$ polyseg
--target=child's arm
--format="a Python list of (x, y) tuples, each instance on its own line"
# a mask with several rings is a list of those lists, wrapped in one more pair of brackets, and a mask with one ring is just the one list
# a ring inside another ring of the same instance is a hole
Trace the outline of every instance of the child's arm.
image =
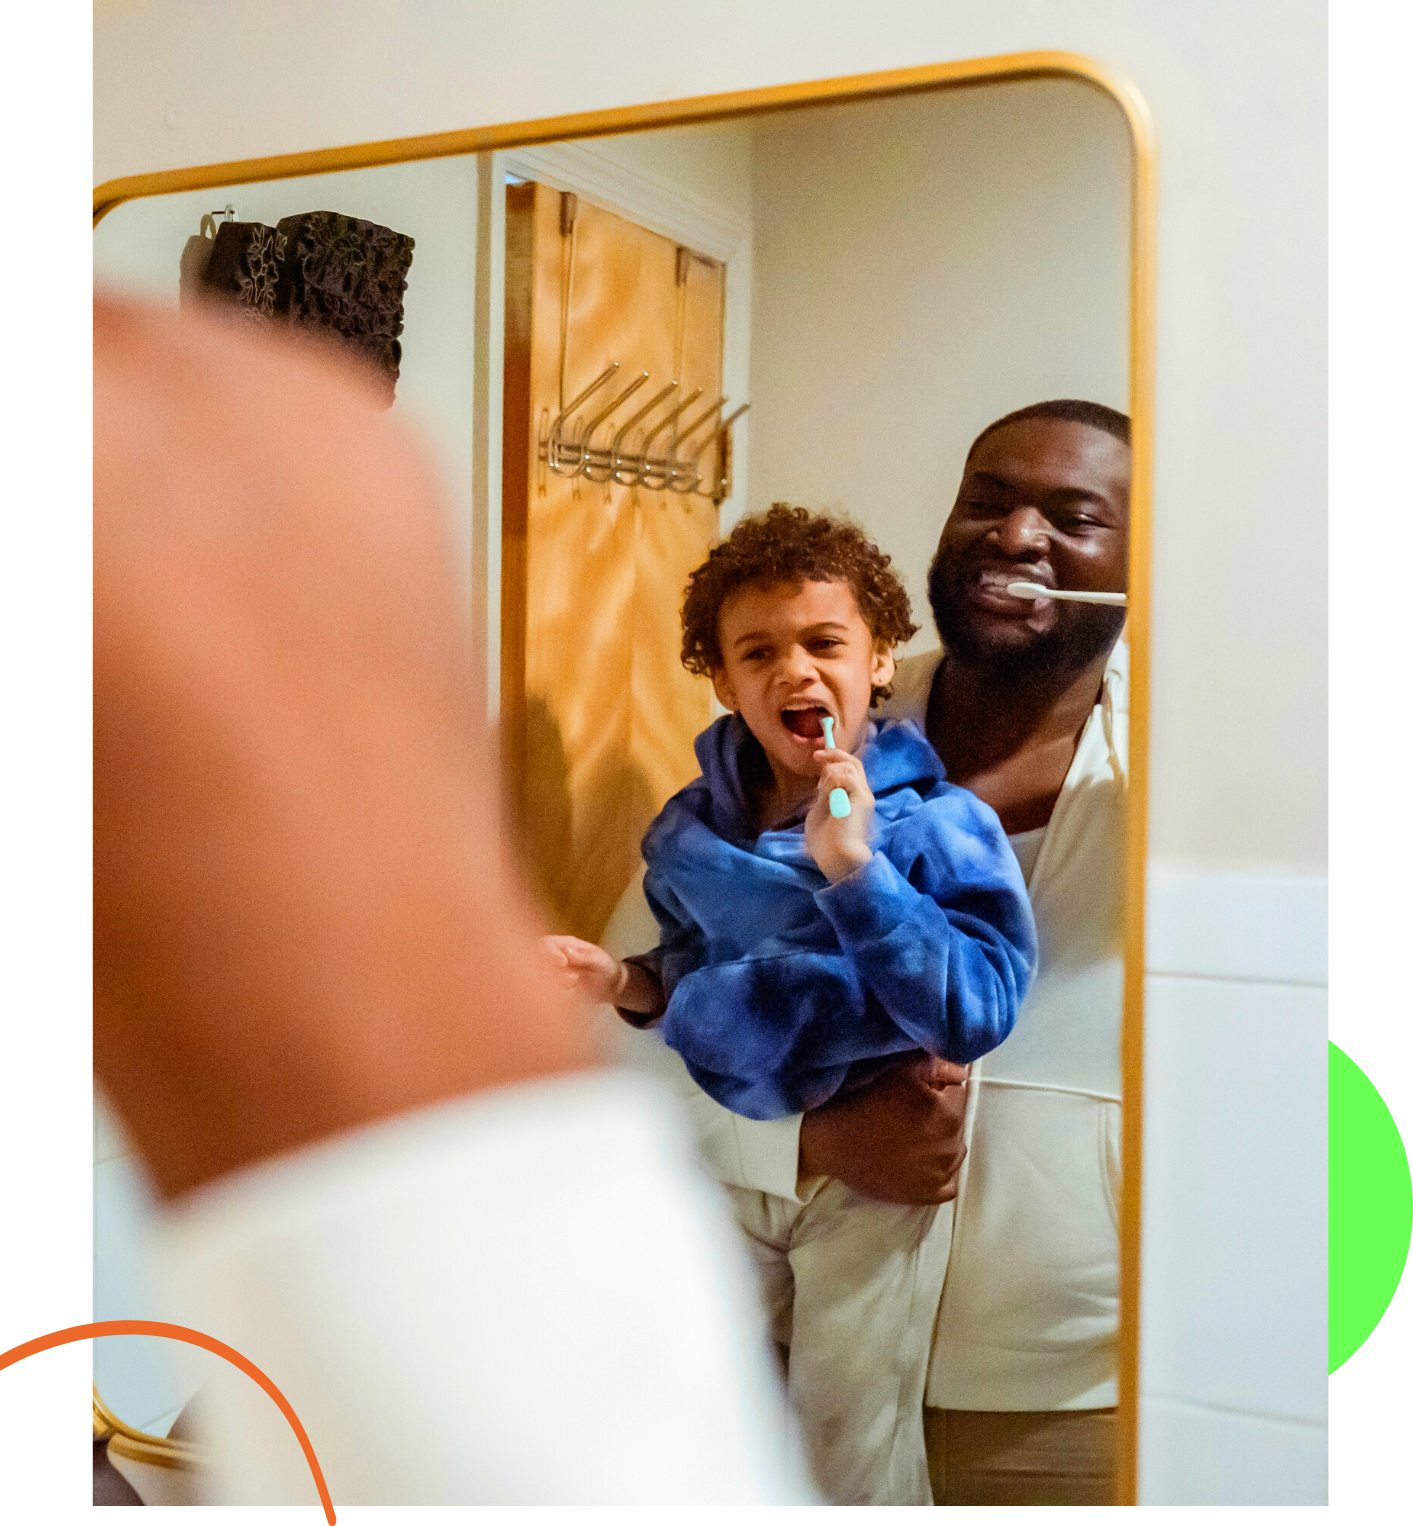
[(934, 1055), (963, 1063), (982, 1056), (1008, 1036), (1036, 969), (1037, 945), (1033, 915), (1020, 871), (994, 812), (965, 790), (944, 784), (898, 829), (885, 852), (876, 852), (858, 871), (816, 893), (816, 900), (867, 985), (900, 1029)]
[(551, 962), (560, 974), (563, 986), (576, 991), (590, 1001), (614, 1005), (623, 1011), (658, 1016), (665, 1006), (661, 980), (652, 969), (637, 961), (616, 959), (600, 947), (568, 935), (553, 935), (543, 938), (543, 945)]
[(1021, 873), (995, 814), (966, 791), (944, 784), (856, 869), (815, 892), (815, 902), (834, 928), (841, 946), (831, 951), (772, 936), (740, 959), (677, 968), (669, 956), (662, 965), (670, 1000), (663, 1031), (704, 1090), (731, 1109), (756, 1118), (776, 1117), (814, 1105), (836, 1088), (847, 1064), (861, 1053), (884, 1054), (912, 1045), (963, 1064), (995, 1048), (1010, 1032), (1037, 962), (1034, 923)]
[[(887, 858), (875, 865), (868, 834), (875, 803), (860, 759), (836, 748), (815, 753), (824, 766), (818, 792), (805, 824), (806, 844), (831, 886), (816, 898), (872, 991), (901, 1028), (931, 1052), (960, 1063), (980, 1056), (1007, 1037), (1036, 963), (1033, 921), (1023, 882), (1006, 874), (1017, 866), (996, 817), (970, 795), (948, 786), (934, 794), (904, 833), (904, 875)], [(834, 788), (845, 789), (852, 810), (837, 818), (827, 803)]]

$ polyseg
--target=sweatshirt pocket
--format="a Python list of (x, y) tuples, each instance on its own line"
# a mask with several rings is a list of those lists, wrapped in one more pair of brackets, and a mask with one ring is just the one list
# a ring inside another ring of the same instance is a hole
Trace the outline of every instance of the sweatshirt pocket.
[(1120, 1103), (1102, 1100), (1096, 1108), (1100, 1178), (1112, 1223), (1117, 1232), (1122, 1191), (1122, 1107)]

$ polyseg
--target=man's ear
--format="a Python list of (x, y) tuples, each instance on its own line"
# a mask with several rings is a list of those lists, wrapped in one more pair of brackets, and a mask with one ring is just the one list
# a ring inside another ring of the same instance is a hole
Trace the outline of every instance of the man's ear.
[(712, 671), (711, 680), (717, 699), (726, 710), (734, 712), (739, 709), (735, 692), (727, 677), (724, 668), (717, 668)]
[(882, 687), (891, 682), (895, 671), (895, 659), (892, 645), (880, 639), (875, 641), (871, 675), (871, 684), (876, 687)]

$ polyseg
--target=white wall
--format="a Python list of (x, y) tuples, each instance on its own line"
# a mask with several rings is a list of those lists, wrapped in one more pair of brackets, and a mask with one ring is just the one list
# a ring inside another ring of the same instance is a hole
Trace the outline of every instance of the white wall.
[[(585, 140), (584, 146), (604, 155), (648, 181), (658, 181), (707, 206), (749, 224), (752, 207), (752, 127), (749, 122), (731, 121), (689, 127), (622, 134)], [(721, 258), (730, 257), (723, 249)]]
[(1325, 1501), (1327, 1473), (1327, 1030), (1326, 881), (1322, 876), (1201, 870), (1168, 864), (1149, 872), (1146, 1000), (1143, 1291), (1141, 1318), (1140, 1502), (1158, 1504), (1307, 1504)]
[(920, 629), (908, 650), (928, 650), (937, 644), (926, 601), (926, 569), (954, 498), (967, 448), (981, 428), (1016, 407), (1050, 398), (1080, 397), (1126, 410), (1128, 398), (1128, 254), (1130, 155), (1125, 124), (1111, 99), (1076, 81), (1036, 81), (928, 97), (856, 104), (763, 119), (756, 127), (751, 509), (759, 511), (778, 499), (849, 512), (874, 534), (904, 574)]
[[(1326, 860), (1325, 7), (1317, 0), (988, 0), (891, 0), (825, 8), (813, 0), (735, 0), (495, 3), (265, 0), (211, 7), (194, 0), (98, 5), (95, 26), (95, 181), (163, 168), (1039, 48), (1087, 53), (1125, 71), (1152, 106), (1161, 143), (1150, 843), (1156, 871), (1188, 885), (1186, 901), (1153, 900), (1149, 939), (1185, 950), (1186, 971), (1150, 1000), (1146, 1136), (1143, 1497), (1152, 1501), (1243, 1496), (1279, 1497), (1299, 1478), (1304, 1499), (1319, 1498), (1323, 1428), (1290, 1412), (1322, 1387), (1306, 1360), (1297, 1394), (1282, 1393), (1279, 1362), (1261, 1380), (1260, 1360), (1303, 1331), (1324, 1328), (1322, 1187), (1308, 1177), (1294, 1190), (1287, 1162), (1303, 1160), (1324, 1116), (1323, 1035), (1302, 988), (1287, 980), (1218, 1008), (1209, 997), (1211, 947), (1174, 906), (1198, 899), (1239, 908), (1254, 876), (1272, 887), (1299, 876), (1319, 887)], [(1253, 1204), (1296, 1264), (1274, 1285), (1243, 1262)], [(1208, 1247), (1202, 1278), (1185, 1286), (1179, 1266), (1155, 1264), (1181, 1223), (1180, 1254)], [(1165, 1061), (1177, 1044), (1205, 1057), (1202, 1073)], [(1226, 1106), (1207, 1106), (1210, 1072), (1225, 1067)], [(1199, 1158), (1220, 1165), (1190, 1175), (1164, 1167)], [(1239, 1367), (1259, 1380), (1233, 1393), (1224, 1380)], [(1320, 945), (1324, 919), (1315, 912), (1301, 936)], [(1236, 1328), (1255, 1340), (1236, 1353), (1226, 1337)], [(1152, 1403), (1182, 1391), (1165, 1416)]]

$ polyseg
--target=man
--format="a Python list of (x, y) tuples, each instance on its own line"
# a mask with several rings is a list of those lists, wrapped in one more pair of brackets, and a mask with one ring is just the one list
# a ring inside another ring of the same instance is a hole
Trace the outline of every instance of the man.
[(950, 1259), (936, 1330), (927, 1398), (934, 1499), (939, 1504), (1107, 1503), (1111, 1500), (1117, 1323), (1123, 828), (1127, 772), (1127, 659), (1121, 608), (1009, 596), (1005, 586), (1018, 579), (1057, 588), (1121, 591), (1127, 574), (1130, 459), (1128, 418), (1097, 404), (1063, 400), (1027, 407), (993, 424), (974, 442), (929, 574), (928, 593), (943, 649), (901, 662), (886, 713), (923, 723), (951, 778), (996, 809), (1026, 874), (1040, 937), (1040, 973), (1009, 1040), (971, 1071), (964, 1128), (960, 1087), (934, 1065), (906, 1069), (802, 1117), (759, 1124), (724, 1112), (699, 1094), (688, 1098), (708, 1160), (734, 1186), (806, 1197), (826, 1175), (886, 1200), (956, 1202)]

